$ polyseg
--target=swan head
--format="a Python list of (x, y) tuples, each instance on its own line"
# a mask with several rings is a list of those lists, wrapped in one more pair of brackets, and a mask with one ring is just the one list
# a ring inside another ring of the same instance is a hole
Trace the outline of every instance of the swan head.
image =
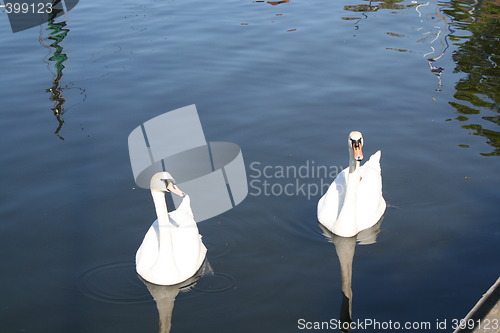
[(348, 143), (349, 149), (355, 161), (362, 161), (363, 157), (362, 149), (363, 145), (363, 137), (360, 131), (352, 131), (349, 135)]
[(170, 192), (174, 193), (182, 197), (186, 194), (180, 190), (177, 186), (173, 177), (167, 172), (158, 172), (151, 177), (150, 183), (150, 187), (151, 191)]

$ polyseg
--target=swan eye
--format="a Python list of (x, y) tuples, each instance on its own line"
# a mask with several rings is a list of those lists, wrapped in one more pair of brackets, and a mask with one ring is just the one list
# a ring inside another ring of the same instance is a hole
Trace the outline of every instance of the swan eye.
[(362, 138), (356, 140), (354, 139), (350, 139), (351, 141), (352, 146), (356, 148), (360, 148), (358, 147), (362, 146)]

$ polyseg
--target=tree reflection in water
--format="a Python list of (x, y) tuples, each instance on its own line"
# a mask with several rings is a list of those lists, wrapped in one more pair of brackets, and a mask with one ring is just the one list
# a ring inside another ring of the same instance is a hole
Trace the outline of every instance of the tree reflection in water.
[(68, 58), (60, 44), (67, 35), (70, 29), (65, 29), (66, 25), (65, 20), (56, 24), (55, 20), (61, 10), (55, 9), (49, 16), (47, 31), (50, 31), (48, 39), (54, 41), (49, 45), (54, 49), (54, 53), (48, 60), (55, 62), (56, 73), (53, 80), (53, 85), (45, 91), (52, 93), (50, 98), (54, 103), (52, 110), (58, 122), (58, 127), (54, 133), (61, 139), (65, 139), (58, 135), (64, 123), (62, 116), (65, 112), (63, 107), (65, 102), (65, 100), (62, 95), (62, 89), (60, 83), (60, 81), (63, 75), (64, 63)]
[[(84, 99), (80, 102), (73, 105), (82, 103), (85, 99), (85, 90), (78, 87), (62, 86), (61, 82), (63, 77), (63, 71), (65, 68), (65, 62), (69, 59), (63, 48), (62, 43), (70, 31), (67, 27), (66, 21), (55, 22), (60, 18), (69, 10), (73, 8), (78, 2), (77, 0), (61, 2), (61, 0), (52, 0), (53, 8), (52, 12), (48, 14), (47, 21), (47, 26), (46, 30), (48, 34), (47, 38), (39, 37), (40, 43), (50, 51), (48, 60), (55, 70), (54, 76), (52, 80), (52, 86), (45, 91), (51, 94), (50, 99), (54, 104), (51, 109), (58, 123), (54, 134), (63, 141), (65, 139), (59, 134), (65, 122), (62, 117), (69, 108), (65, 106), (66, 100), (63, 95), (63, 90), (67, 91), (73, 88), (80, 90), (80, 94)], [(50, 45), (43, 45), (46, 40), (50, 41)], [(50, 70), (52, 66), (48, 66)]]
[[(438, 86), (442, 85), (441, 79), (444, 69), (436, 63), (449, 47), (449, 40), (457, 47), (451, 58), (455, 63), (454, 71), (464, 73), (465, 77), (459, 80), (455, 85), (454, 101), (448, 102), (460, 114), (454, 119), (447, 119), (463, 122), (462, 128), (470, 130), (471, 134), (485, 137), (487, 144), (493, 147), (493, 151), (480, 154), (486, 156), (500, 156), (500, 133), (497, 129), (500, 124), (499, 110), (500, 92), (500, 70), (499, 66), (500, 34), (500, 11), (499, 0), (472, 1), (462, 0), (453, 0), (449, 3), (439, 2), (432, 4), (428, 1), (423, 2), (419, 1), (404, 2), (400, 0), (386, 0), (382, 1), (364, 1), (357, 5), (345, 5), (343, 10), (359, 14), (354, 16), (341, 17), (345, 20), (355, 20), (355, 27), (358, 31), (360, 21), (368, 18), (367, 14), (383, 9), (400, 10), (414, 7), (420, 15), (433, 24), (434, 31), (425, 31), (426, 36), (417, 42), (429, 42), (429, 45), (438, 40), (441, 47), (436, 49), (431, 45), (431, 52), (424, 55), (428, 61), (430, 71), (436, 75), (439, 81)], [(387, 48), (402, 52), (412, 52), (405, 49)], [(425, 15), (420, 12), (425, 9), (433, 11)], [(464, 37), (464, 31), (471, 32), (470, 36)], [(435, 26), (438, 21), (442, 22), (439, 26)]]
[[(500, 92), (500, 71), (499, 67), (500, 33), (500, 7), (497, 1), (487, 0), (471, 4), (461, 1), (452, 1), (448, 9), (444, 9), (445, 13), (454, 19), (453, 25), (462, 30), (470, 31), (471, 37), (449, 36), (458, 48), (452, 55), (455, 65), (455, 72), (460, 72), (467, 75), (456, 83), (455, 101), (449, 102), (460, 115), (453, 119), (462, 122), (468, 122), (461, 127), (470, 130), (472, 134), (485, 137), (489, 145), (493, 147), (493, 151), (481, 154), (485, 156), (500, 156), (500, 133), (497, 129), (500, 124), (499, 110)], [(482, 115), (476, 118), (472, 115)]]

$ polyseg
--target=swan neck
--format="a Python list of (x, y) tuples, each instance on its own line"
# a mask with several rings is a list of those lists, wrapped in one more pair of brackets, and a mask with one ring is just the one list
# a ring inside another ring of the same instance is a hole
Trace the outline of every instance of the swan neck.
[(168, 217), (168, 213), (167, 206), (165, 198), (165, 195), (163, 191), (153, 190), (151, 190), (151, 192), (153, 199), (157, 216), (158, 222), (160, 225), (163, 224), (167, 224), (169, 220)]
[(360, 162), (355, 159), (354, 156), (352, 149), (349, 149), (350, 156), (349, 163), (349, 173), (351, 174), (356, 172), (359, 170)]
[(360, 162), (354, 159), (353, 155), (352, 150), (350, 150), (349, 171), (348, 175), (347, 176), (347, 188), (346, 193), (345, 202), (351, 202), (356, 197), (358, 182), (359, 184), (359, 178)]

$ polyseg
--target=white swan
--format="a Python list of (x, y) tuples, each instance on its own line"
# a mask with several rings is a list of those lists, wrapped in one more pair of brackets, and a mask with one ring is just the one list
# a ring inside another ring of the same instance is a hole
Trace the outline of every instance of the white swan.
[(348, 144), (350, 157), (349, 164), (349, 168), (344, 169), (335, 179), (326, 192), (321, 198), (318, 203), (318, 221), (333, 233), (343, 237), (350, 237), (355, 235), (362, 230), (372, 227), (379, 221), (385, 210), (386, 204), (382, 196), (382, 184), (380, 162), (380, 158), (381, 154), (380, 150), (373, 154), (367, 162), (361, 167), (360, 162), (363, 158), (362, 150), (363, 144), (363, 138), (361, 133), (355, 130), (349, 134)]
[[(189, 196), (180, 191), (170, 174), (166, 172), (158, 172), (151, 178), (150, 187), (157, 215), (157, 220), (153, 222), (136, 254), (136, 271), (146, 281), (160, 285), (173, 285), (185, 281), (196, 273), (203, 263), (207, 250), (201, 240), (191, 209)], [(184, 197), (179, 207), (168, 214), (165, 194), (168, 191)]]

